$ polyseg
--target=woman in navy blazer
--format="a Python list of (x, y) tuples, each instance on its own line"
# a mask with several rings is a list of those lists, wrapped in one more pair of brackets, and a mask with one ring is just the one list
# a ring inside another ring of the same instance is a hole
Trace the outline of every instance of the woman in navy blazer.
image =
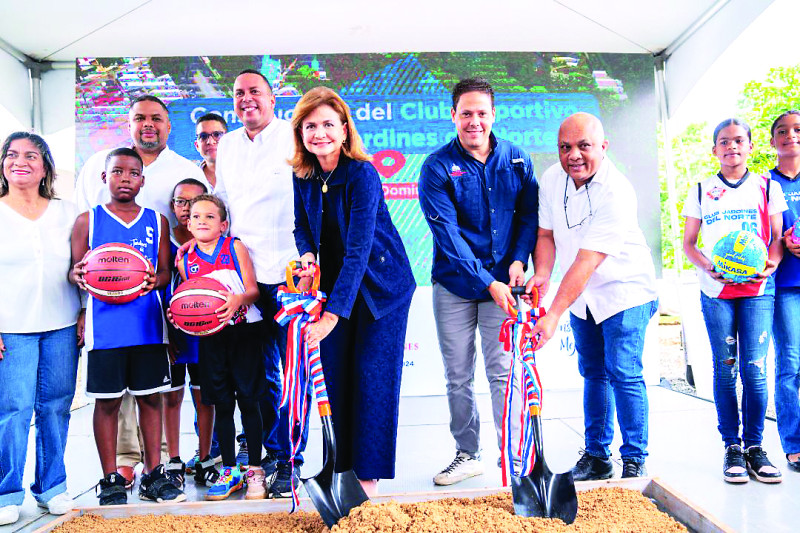
[(306, 93), (296, 105), (292, 120), (296, 152), (291, 162), (294, 170), (295, 224), (294, 236), (306, 277), (311, 271), (306, 266), (318, 258), (321, 271), (321, 288), (328, 296), (326, 308), (319, 321), (309, 328), (306, 339), (311, 345), (321, 343), (321, 356), (332, 411), (337, 447), (336, 471), (354, 470), (369, 496), (377, 494), (377, 479), (394, 478), (399, 395), (408, 312), (415, 287), (413, 274), (401, 239), (389, 215), (378, 174), (364, 150), (347, 105), (333, 90), (318, 86)]

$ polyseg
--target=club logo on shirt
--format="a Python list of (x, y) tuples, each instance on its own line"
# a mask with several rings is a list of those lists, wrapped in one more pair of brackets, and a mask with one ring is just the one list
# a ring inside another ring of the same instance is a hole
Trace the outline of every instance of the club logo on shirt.
[(221, 254), (220, 257), (220, 263), (223, 265), (229, 265), (231, 261), (231, 256), (228, 254)]
[(715, 201), (719, 200), (724, 194), (725, 193), (725, 189), (717, 187), (714, 187), (714, 188), (706, 192), (706, 195), (711, 199)]
[(461, 170), (459, 166), (455, 164), (453, 164), (451, 168), (451, 177), (459, 177), (465, 174), (465, 172)]
[(146, 254), (147, 245), (146, 243), (136, 238), (135, 238), (131, 240), (131, 246), (139, 250), (142, 254)]
[(191, 264), (189, 267), (189, 272), (192, 274), (196, 274), (198, 271), (199, 273), (200, 268), (199, 264)]

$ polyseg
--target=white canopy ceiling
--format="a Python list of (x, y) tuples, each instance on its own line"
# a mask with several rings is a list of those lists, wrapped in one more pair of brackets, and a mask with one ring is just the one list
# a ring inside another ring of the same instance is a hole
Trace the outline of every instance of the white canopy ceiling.
[[(205, 0), (83, 0), (68, 2), (61, 0), (34, 0), (27, 2), (1, 0), (0, 29), (0, 69), (6, 73), (0, 104), (30, 122), (32, 103), (24, 69), (9, 70), (15, 58), (34, 66), (73, 68), (75, 57), (227, 55), (420, 51), (572, 51), (661, 54), (666, 60), (666, 90), (668, 110), (672, 113), (710, 63), (774, 0), (503, 0), (496, 2), (472, 0), (407, 0), (403, 2), (381, 2), (361, 0), (279, 2), (260, 0), (236, 0), (232, 2)], [(74, 91), (64, 89), (75, 77), (57, 70), (43, 74), (42, 105), (45, 110), (44, 132), (56, 130), (72, 113), (68, 103), (74, 100)]]

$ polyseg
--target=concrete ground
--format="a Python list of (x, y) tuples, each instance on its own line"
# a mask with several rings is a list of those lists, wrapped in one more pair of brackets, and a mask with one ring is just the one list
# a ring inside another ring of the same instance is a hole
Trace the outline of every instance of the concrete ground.
[[(716, 428), (716, 415), (713, 403), (659, 387), (650, 387), (650, 443), (647, 467), (651, 476), (657, 477), (737, 532), (782, 532), (797, 531), (795, 520), (800, 483), (800, 474), (788, 471), (781, 449), (775, 422), (767, 420), (763, 445), (773, 461), (784, 472), (784, 483), (770, 486), (753, 481), (737, 487), (727, 484), (722, 480), (721, 467), (724, 450)], [(454, 445), (448, 429), (449, 415), (445, 396), (404, 397), (401, 402), (396, 479), (381, 481), (380, 490), (382, 494), (461, 489), (493, 488), (501, 486), (501, 472), (496, 465), (499, 453), (496, 449), (489, 395), (479, 395), (482, 430), (484, 474), (448, 488), (435, 488), (430, 478), (451, 461), (454, 455)], [(579, 390), (545, 392), (543, 410), (546, 459), (549, 467), (556, 472), (568, 470), (578, 458), (583, 439), (582, 394)], [(69, 492), (74, 496), (78, 507), (97, 505), (94, 487), (101, 475), (91, 429), (92, 404), (74, 410), (66, 452)], [(0, 533), (35, 530), (54, 518), (38, 508), (29, 494), (25, 500), (20, 521), (12, 526), (0, 526)], [(316, 419), (311, 429), (303, 476), (317, 471), (321, 463), (321, 430)], [(196, 442), (192, 426), (192, 405), (187, 396), (183, 409), (181, 447), (185, 461), (194, 453)], [(34, 457), (32, 428), (25, 479), (26, 487), (31, 483)], [(189, 500), (200, 500), (205, 490), (197, 490), (191, 480), (186, 483)], [(617, 451), (620, 444), (618, 436), (612, 447), (619, 475), (621, 463)], [(139, 502), (136, 489), (129, 497), (130, 504)]]

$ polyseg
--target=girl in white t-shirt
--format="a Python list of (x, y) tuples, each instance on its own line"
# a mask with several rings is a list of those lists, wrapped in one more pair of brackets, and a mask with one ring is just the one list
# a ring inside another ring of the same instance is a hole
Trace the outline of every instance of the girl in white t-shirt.
[[(782, 213), (787, 207), (780, 185), (766, 177), (749, 173), (746, 160), (753, 148), (750, 129), (746, 123), (738, 119), (726, 119), (715, 128), (712, 152), (720, 161), (720, 172), (691, 188), (686, 200), (683, 213), (686, 218), (683, 247), (688, 259), (700, 269), (701, 304), (714, 360), (713, 387), (719, 429), (726, 448), (723, 468), (724, 480), (733, 483), (748, 482), (750, 475), (765, 483), (781, 482), (781, 472), (770, 463), (761, 446), (767, 401), (766, 360), (773, 319), (774, 281), (772, 275), (782, 257)], [(764, 270), (745, 283), (734, 283), (723, 278), (710, 259), (714, 244), (728, 232), (747, 229), (759, 236), (768, 247), (768, 260)], [(741, 436), (736, 388), (737, 364), (743, 387)], [(698, 234), (702, 231), (704, 244), (702, 252), (698, 246)]]

